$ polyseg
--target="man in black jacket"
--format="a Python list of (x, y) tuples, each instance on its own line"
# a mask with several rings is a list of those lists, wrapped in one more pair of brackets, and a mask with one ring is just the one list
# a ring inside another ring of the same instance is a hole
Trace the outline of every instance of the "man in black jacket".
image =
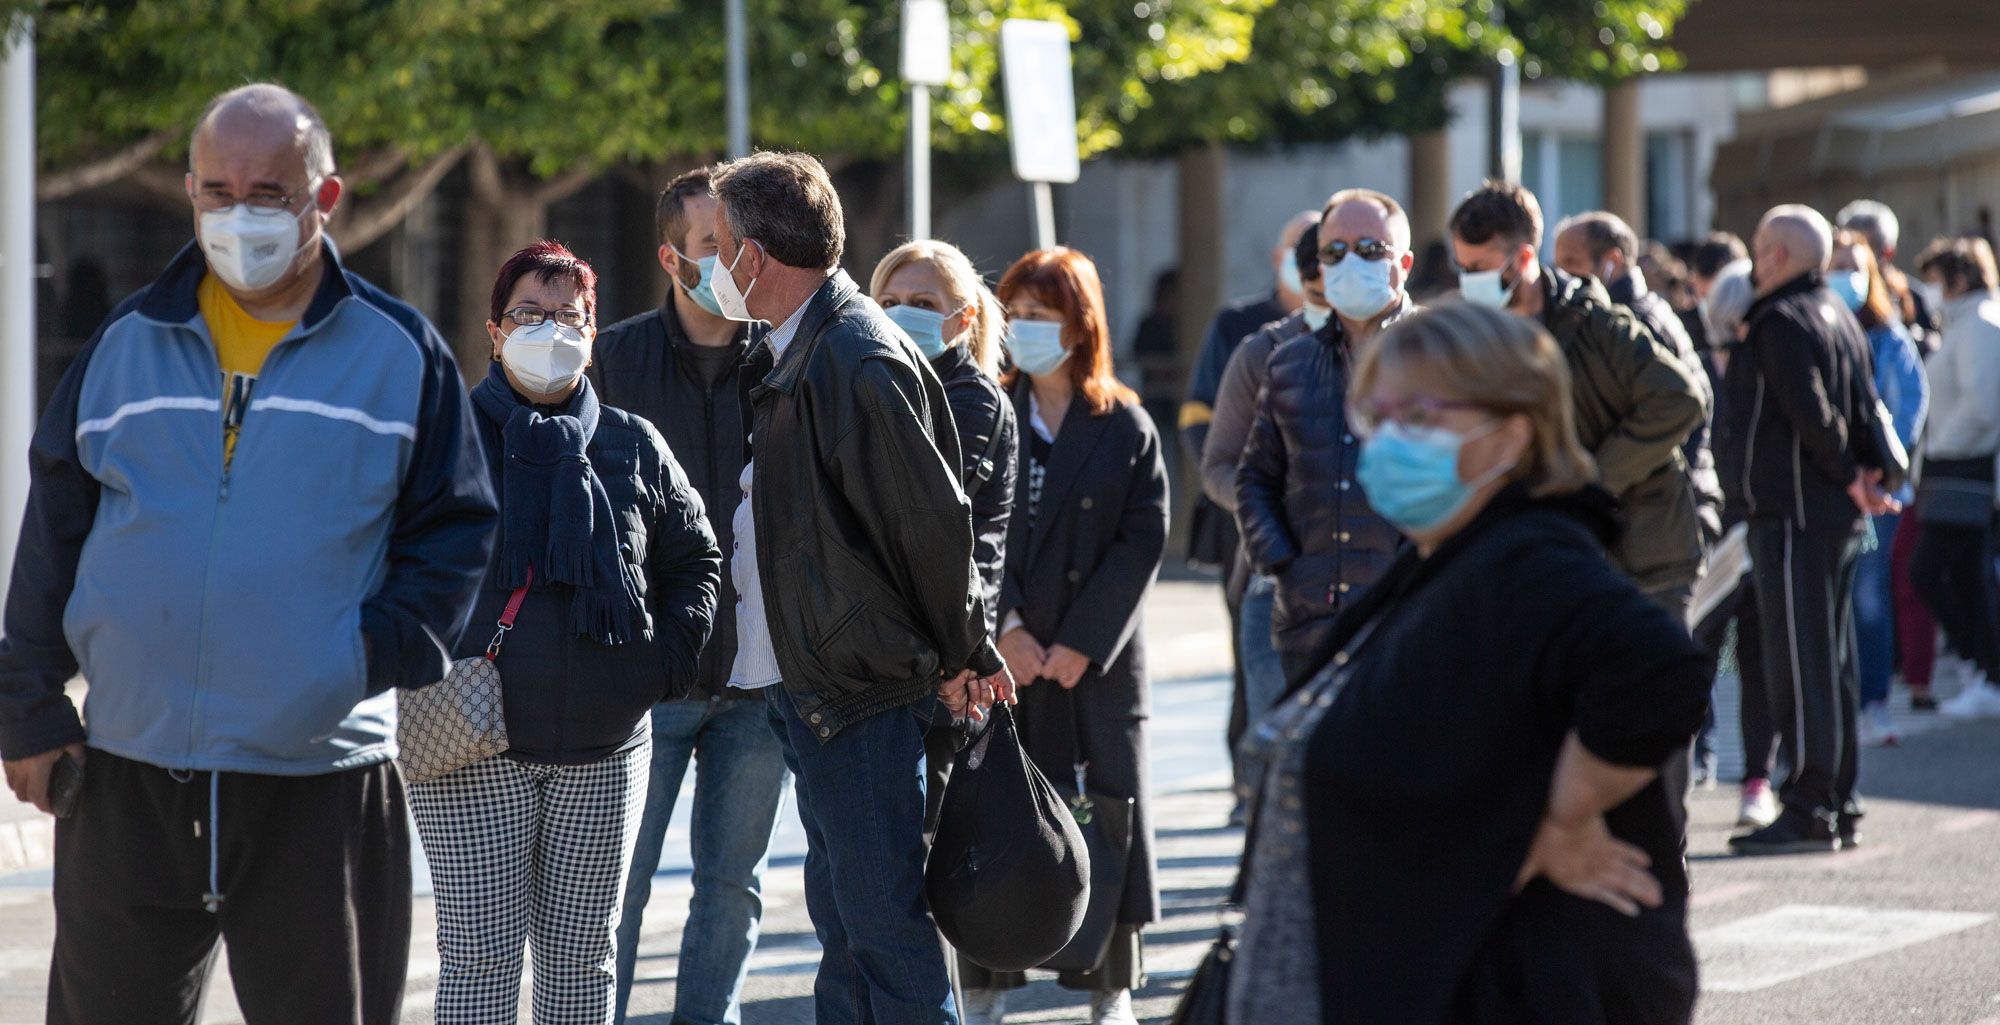
[(1855, 797), (1857, 679), (1854, 666), (1851, 604), (1855, 563), (1861, 549), (1861, 517), (1894, 510), (1881, 486), (1882, 472), (1865, 464), (1875, 403), (1869, 344), (1851, 313), (1824, 285), (1822, 273), (1831, 251), (1831, 226), (1809, 206), (1780, 206), (1765, 214), (1753, 243), (1757, 299), (1746, 318), (1750, 331), (1725, 375), (1715, 442), (1731, 521), (1748, 520), (1753, 583), (1760, 619), (1767, 698), (1792, 760), (1791, 776), (1778, 788), (1783, 811), (1772, 825), (1730, 841), (1737, 852), (1755, 854), (1829, 851), (1853, 842), (1860, 811)]
[[(770, 730), (761, 693), (727, 686), (736, 648), (736, 597), (725, 559), (712, 637), (699, 658), (695, 690), (684, 700), (659, 704), (652, 712), (653, 752), (648, 795), (623, 900), (617, 951), (617, 1020), (623, 1022), (632, 985), (641, 926), (670, 820), (690, 761), (697, 760), (692, 861), (696, 891), (682, 936), (674, 1012), (687, 1020), (713, 1022), (736, 1019), (744, 971), (759, 929), (761, 876), (788, 777), (780, 744)], [(768, 330), (762, 323), (737, 323), (722, 316), (710, 287), (716, 260), (716, 201), (710, 194), (710, 173), (705, 167), (676, 177), (660, 195), (655, 213), (659, 262), (673, 282), (659, 307), (606, 328), (597, 338), (590, 378), (603, 402), (649, 420), (659, 430), (702, 499), (722, 552), (732, 550), (731, 515), (740, 497), (736, 486), (746, 460), (744, 418), (736, 371), (750, 345)]]
[(1603, 485), (1620, 501), (1627, 528), (1609, 554), (1646, 594), (1683, 616), (1703, 563), (1702, 533), (1689, 466), (1680, 448), (1704, 419), (1704, 389), (1695, 372), (1627, 313), (1612, 306), (1606, 293), (1590, 279), (1573, 277), (1537, 261), (1544, 220), (1534, 194), (1517, 185), (1490, 181), (1466, 197), (1451, 218), (1452, 242), (1464, 298), (1537, 320), (1555, 338), (1571, 369), (1577, 433), (1597, 462)]
[(924, 903), (924, 738), (941, 695), (953, 711), (1012, 696), (1013, 684), (991, 639), (974, 557), (969, 505), (958, 484), (959, 447), (944, 389), (920, 353), (839, 268), (845, 225), (838, 197), (820, 162), (804, 154), (762, 153), (727, 164), (713, 176), (720, 207), (714, 292), (725, 316), (778, 325), (753, 352), (744, 379), (751, 407), (752, 458), (735, 524), (735, 580), (743, 596), (732, 685), (766, 688), (773, 727), (784, 742), (810, 847), (805, 870), (807, 903), (824, 950), (815, 989), (818, 1021), (935, 1025), (954, 1018), (942, 951)]

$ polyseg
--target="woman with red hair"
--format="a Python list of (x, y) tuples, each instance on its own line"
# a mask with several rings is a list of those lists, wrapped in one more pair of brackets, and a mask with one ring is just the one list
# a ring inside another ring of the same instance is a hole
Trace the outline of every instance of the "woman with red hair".
[[(1024, 743), (1033, 760), (1058, 787), (1095, 799), (1100, 826), (1113, 826), (1120, 817), (1110, 805), (1131, 802), (1131, 831), (1120, 891), (1092, 897), (1116, 902), (1115, 928), (1089, 951), (1066, 950), (1057, 960), (1062, 985), (1091, 992), (1093, 1023), (1134, 1023), (1130, 992), (1143, 983), (1140, 930), (1160, 914), (1145, 783), (1148, 684), (1141, 627), (1144, 603), (1163, 557), (1168, 517), (1167, 479), (1158, 433), (1133, 392), (1115, 377), (1100, 278), (1088, 257), (1068, 248), (1031, 252), (1007, 270), (996, 291), (1010, 318), (1004, 343), (1014, 366), (1006, 380), (1020, 422), (1015, 505), (1009, 527), (1001, 601), (1001, 651), (1021, 688), (1018, 712)], [(1006, 990), (1025, 984), (1025, 974), (995, 972), (962, 962), (968, 1025), (1002, 1021)]]

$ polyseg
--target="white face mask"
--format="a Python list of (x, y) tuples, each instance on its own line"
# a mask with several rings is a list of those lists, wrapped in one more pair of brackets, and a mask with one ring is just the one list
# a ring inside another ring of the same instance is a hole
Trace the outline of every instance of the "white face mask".
[(1383, 312), (1396, 298), (1396, 289), (1391, 281), (1391, 260), (1396, 259), (1395, 254), (1381, 260), (1368, 260), (1351, 251), (1335, 264), (1321, 264), (1325, 294), (1332, 308), (1350, 321), (1365, 322)]
[(1497, 309), (1504, 308), (1509, 304), (1519, 284), (1518, 278), (1512, 286), (1504, 285), (1502, 279), (1506, 268), (1497, 268), (1489, 271), (1467, 272), (1462, 271), (1460, 275), (1460, 291), (1466, 300), (1475, 304)]
[[(260, 292), (277, 283), (290, 270), (300, 251), (299, 226), (311, 206), (295, 214), (255, 212), (246, 203), (199, 214), (200, 243), (211, 270), (228, 286), (242, 292)], [(317, 180), (308, 189), (308, 195), (316, 194)]]
[(748, 286), (739, 291), (733, 275), (734, 268), (748, 250), (749, 240), (739, 241), (739, 251), (737, 256), (727, 268), (718, 267), (718, 272), (713, 274), (711, 286), (722, 316), (732, 321), (747, 322), (755, 320), (747, 306), (747, 295), (754, 289), (757, 279), (753, 278)]
[(566, 327), (551, 319), (532, 327), (518, 327), (502, 341), (501, 361), (524, 388), (535, 393), (545, 395), (566, 391), (582, 374), (590, 354), (590, 339), (581, 329)]

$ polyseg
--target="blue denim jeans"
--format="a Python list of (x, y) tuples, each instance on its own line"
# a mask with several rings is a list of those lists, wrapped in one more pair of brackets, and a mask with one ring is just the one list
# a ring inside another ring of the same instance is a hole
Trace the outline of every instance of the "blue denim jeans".
[(804, 868), (805, 897), (822, 953), (815, 984), (815, 1021), (820, 1025), (957, 1025), (940, 938), (927, 908), (924, 892), (925, 737), (938, 703), (930, 698), (853, 723), (824, 743), (800, 717), (782, 684), (768, 687), (771, 730), (784, 740), (786, 760), (794, 775), (799, 814), (810, 844)]
[(765, 701), (753, 699), (665, 702), (652, 709), (653, 749), (648, 794), (624, 896), (623, 915), (617, 937), (617, 1022), (624, 1023), (635, 971), (637, 940), (674, 807), (690, 762), (697, 768), (690, 830), (694, 888), (681, 941), (676, 987), (675, 1022), (693, 1025), (737, 1025), (748, 959), (758, 939), (762, 911), (761, 884), (788, 777), (782, 749), (768, 727)]
[(1898, 526), (1900, 514), (1886, 514), (1872, 518), (1877, 547), (1863, 553), (1857, 561), (1853, 606), (1859, 655), (1858, 669), (1861, 706), (1887, 701), (1889, 694), (1896, 639), (1892, 568), (1892, 541)]
[[(1253, 725), (1282, 699), (1286, 681), (1286, 674), (1281, 656), (1274, 643), (1272, 630), (1277, 584), (1276, 577), (1253, 573), (1246, 586), (1239, 616), (1239, 648), (1244, 677), (1246, 723)], [(1245, 778), (1240, 772), (1238, 776), (1247, 786), (1254, 787), (1262, 780)]]

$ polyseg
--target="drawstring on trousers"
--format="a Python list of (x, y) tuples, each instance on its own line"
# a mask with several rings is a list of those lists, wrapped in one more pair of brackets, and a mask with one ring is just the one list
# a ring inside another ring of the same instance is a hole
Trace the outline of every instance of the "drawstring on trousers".
[[(218, 913), (225, 898), (219, 883), (219, 794), (220, 772), (210, 771), (209, 822), (207, 832), (209, 851), (209, 881), (208, 890), (203, 896), (203, 908), (211, 914)], [(177, 782), (185, 784), (191, 782), (195, 774), (194, 770), (168, 770), (169, 776)], [(194, 821), (193, 831), (197, 839), (203, 835), (202, 823), (198, 819)]]

